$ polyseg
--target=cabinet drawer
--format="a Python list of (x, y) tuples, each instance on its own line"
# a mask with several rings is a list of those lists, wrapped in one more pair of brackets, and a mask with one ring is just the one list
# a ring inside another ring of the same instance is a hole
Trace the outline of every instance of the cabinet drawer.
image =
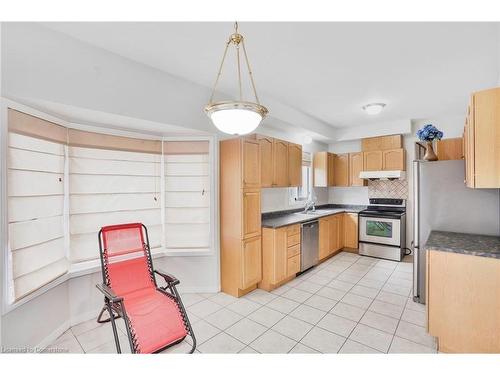
[(300, 272), (300, 255), (296, 255), (296, 256), (289, 258), (288, 257), (287, 264), (287, 277), (289, 277), (296, 274), (296, 273)]
[(289, 236), (287, 238), (287, 247), (290, 247), (295, 245), (300, 244), (300, 234), (295, 234), (297, 235)]
[(288, 248), (287, 253), (287, 258), (294, 257), (292, 256), (300, 255), (300, 244), (298, 244)]
[(287, 228), (287, 234), (288, 236), (292, 236), (298, 234), (299, 234), (300, 230), (300, 225), (293, 225), (288, 227)]

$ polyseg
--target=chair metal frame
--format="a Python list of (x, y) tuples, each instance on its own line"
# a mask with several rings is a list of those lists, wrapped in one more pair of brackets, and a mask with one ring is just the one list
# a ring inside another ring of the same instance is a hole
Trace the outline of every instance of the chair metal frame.
[[(128, 317), (123, 301), (123, 297), (117, 295), (110, 287), (107, 283), (106, 276), (105, 254), (106, 250), (103, 245), (103, 237), (101, 228), (98, 235), (103, 283), (95, 285), (104, 295), (104, 306), (98, 316), (97, 321), (99, 323), (111, 322), (117, 353), (120, 354), (121, 350), (116, 323), (116, 319), (124, 318), (129, 343), (132, 353), (138, 353), (134, 341), (133, 328)], [(145, 224), (140, 224), (145, 235), (145, 243), (143, 240), (143, 246), (149, 266), (149, 270), (151, 278), (154, 282), (156, 290), (173, 300), (176, 304), (180, 312), (187, 332), (186, 336), (155, 351), (157, 353), (182, 342), (187, 336), (191, 336), (192, 342), (189, 354), (194, 353), (196, 346), (196, 339), (186, 311), (176, 287), (181, 282), (172, 275), (153, 268), (153, 264), (150, 250), (148, 232)], [(167, 285), (163, 287), (158, 286), (155, 275), (161, 276)], [(109, 314), (109, 318), (103, 320), (103, 314), (106, 310)]]

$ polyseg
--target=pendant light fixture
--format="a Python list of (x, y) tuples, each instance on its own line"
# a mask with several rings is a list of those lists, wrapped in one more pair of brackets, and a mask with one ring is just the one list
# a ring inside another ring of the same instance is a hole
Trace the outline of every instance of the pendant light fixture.
[[(216, 79), (209, 102), (204, 109), (207, 115), (212, 121), (215, 126), (222, 132), (235, 135), (240, 135), (247, 134), (255, 130), (268, 113), (267, 108), (261, 105), (258, 98), (255, 85), (246, 50), (243, 36), (238, 33), (238, 23), (235, 21), (235, 32), (231, 34), (227, 42)], [(236, 51), (239, 92), (239, 100), (213, 102), (213, 99), (222, 71), (224, 63), (228, 50), (231, 45), (235, 47)], [(243, 101), (241, 76), (240, 55), (240, 46), (242, 50), (243, 55), (248, 71), (252, 88), (255, 98), (255, 102), (247, 101)]]

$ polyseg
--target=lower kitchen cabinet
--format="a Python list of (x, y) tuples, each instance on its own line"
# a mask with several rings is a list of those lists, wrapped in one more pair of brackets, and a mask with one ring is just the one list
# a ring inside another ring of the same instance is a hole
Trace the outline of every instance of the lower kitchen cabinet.
[(261, 280), (262, 272), (261, 264), (262, 266), (261, 249), (261, 237), (259, 236), (253, 238), (244, 240), (242, 244), (241, 265), (241, 285), (240, 289), (245, 290), (255, 285)]
[(426, 281), (426, 302), (428, 319), (428, 330), (430, 334), (438, 338), (438, 351), (448, 353), (500, 353), (500, 259), (434, 250), (430, 248), (426, 253), (427, 260)]
[(319, 219), (319, 260), (322, 260), (343, 249), (348, 251), (357, 253), (358, 245), (358, 213), (341, 213), (325, 217)]
[(344, 213), (344, 246), (345, 250), (352, 252), (357, 252), (358, 246), (358, 213)]
[(257, 287), (269, 291), (276, 288), (295, 277), (296, 273), (300, 272), (300, 224), (277, 228), (262, 228), (262, 280)]

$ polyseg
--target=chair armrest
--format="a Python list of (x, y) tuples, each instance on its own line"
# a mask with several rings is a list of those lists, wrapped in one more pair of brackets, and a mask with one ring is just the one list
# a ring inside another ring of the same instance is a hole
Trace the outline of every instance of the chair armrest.
[(115, 294), (113, 290), (106, 285), (104, 284), (97, 284), (96, 286), (111, 302), (116, 303), (121, 302), (123, 301), (123, 297), (120, 297)]
[(180, 281), (172, 275), (159, 270), (154, 270), (154, 274), (155, 273), (163, 277), (165, 281), (166, 282), (171, 285), (176, 285), (180, 284)]

